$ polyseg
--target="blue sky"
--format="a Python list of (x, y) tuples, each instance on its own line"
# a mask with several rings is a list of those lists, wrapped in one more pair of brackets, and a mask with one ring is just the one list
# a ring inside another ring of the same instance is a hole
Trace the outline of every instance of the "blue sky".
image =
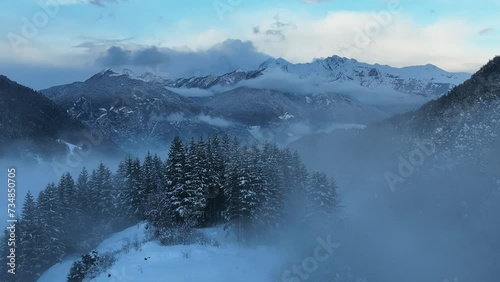
[[(2, 3), (0, 33), (0, 72), (36, 88), (83, 79), (95, 72), (106, 67), (149, 68), (168, 76), (177, 76), (198, 73), (224, 71), (232, 67), (252, 68), (268, 56), (284, 58), (292, 62), (307, 62), (316, 58), (337, 55), (352, 57), (363, 62), (405, 66), (431, 63), (450, 71), (475, 71), (494, 56), (500, 54), (500, 22), (498, 18), (500, 10), (500, 0), (475, 1), (427, 0), (335, 0), (331, 1), (303, 0), (188, 0), (181, 1), (157, 0), (7, 0)], [(221, 66), (221, 61), (231, 61), (229, 65)], [(160, 62), (153, 64), (157, 55)]]

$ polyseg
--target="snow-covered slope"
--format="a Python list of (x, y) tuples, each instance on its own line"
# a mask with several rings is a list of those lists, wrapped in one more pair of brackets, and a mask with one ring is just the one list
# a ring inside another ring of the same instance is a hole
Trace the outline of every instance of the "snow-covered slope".
[[(219, 242), (219, 245), (190, 245), (162, 246), (153, 241), (145, 243), (138, 251), (132, 248), (128, 253), (122, 251), (116, 255), (117, 260), (111, 268), (90, 281), (97, 282), (132, 282), (136, 281), (147, 282), (233, 282), (237, 281), (246, 282), (271, 282), (276, 275), (275, 270), (280, 268), (278, 263), (282, 261), (278, 251), (269, 247), (243, 247), (235, 243), (232, 238), (227, 238), (222, 228), (211, 228), (203, 231), (209, 239)], [(137, 240), (141, 241), (145, 239), (145, 224), (142, 223), (112, 235), (101, 243), (96, 250), (100, 253), (118, 251), (129, 240)], [(73, 262), (79, 258), (73, 257), (55, 265), (42, 275), (38, 282), (64, 282)]]

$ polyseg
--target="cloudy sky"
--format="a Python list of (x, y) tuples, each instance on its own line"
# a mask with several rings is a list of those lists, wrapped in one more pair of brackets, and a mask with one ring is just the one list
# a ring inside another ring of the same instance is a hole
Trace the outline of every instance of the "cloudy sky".
[(399, 66), (434, 64), (446, 70), (473, 72), (494, 56), (500, 54), (500, 24), (497, 13), (500, 9), (500, 0), (400, 0), (182, 0), (3, 0), (0, 12), (1, 23), (0, 28), (0, 72), (19, 82), (37, 89), (88, 78), (92, 74), (105, 68), (130, 68), (140, 72), (147, 71), (170, 77), (254, 68), (269, 57), (281, 57), (293, 63), (308, 62), (314, 59), (336, 55), (353, 58), (365, 62)]

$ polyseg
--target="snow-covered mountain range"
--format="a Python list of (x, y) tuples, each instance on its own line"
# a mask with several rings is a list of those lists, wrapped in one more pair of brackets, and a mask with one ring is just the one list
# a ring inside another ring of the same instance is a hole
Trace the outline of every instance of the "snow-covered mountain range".
[(467, 73), (449, 73), (433, 65), (416, 66), (400, 68), (396, 68), (385, 65), (372, 65), (359, 62), (353, 59), (342, 58), (337, 56), (333, 56), (325, 59), (318, 59), (310, 63), (300, 64), (292, 64), (283, 59), (271, 59), (261, 64), (260, 68), (267, 71), (274, 69), (279, 69), (284, 72), (294, 74), (302, 78), (316, 79), (321, 81), (347, 83), (348, 84), (360, 85), (367, 88), (385, 90), (392, 89), (404, 93), (435, 97), (447, 92), (454, 86), (460, 84), (471, 76)]
[(156, 147), (180, 133), (186, 138), (216, 132), (220, 130), (229, 131), (243, 138), (264, 138), (285, 143), (313, 132), (323, 132), (346, 124), (362, 126), (388, 118), (393, 112), (402, 112), (418, 106), (428, 100), (442, 95), (471, 76), (465, 73), (449, 73), (431, 65), (400, 68), (362, 63), (355, 60), (335, 56), (303, 64), (293, 64), (281, 59), (270, 59), (262, 63), (258, 69), (251, 71), (236, 70), (222, 75), (209, 75), (201, 77), (175, 78), (165, 78), (152, 73), (137, 74), (128, 69), (117, 71), (108, 69), (96, 74), (86, 81), (53, 87), (41, 92), (65, 109), (73, 117), (91, 127), (102, 127), (101, 120), (106, 117), (112, 128), (108, 131), (110, 139), (124, 147), (149, 144)]
[(372, 65), (354, 60), (335, 56), (322, 59), (317, 59), (309, 63), (294, 64), (280, 58), (276, 59), (270, 59), (262, 63), (256, 71), (235, 71), (222, 75), (210, 75), (199, 77), (172, 79), (162, 79), (149, 73), (141, 77), (150, 81), (161, 82), (170, 87), (179, 88), (196, 88), (207, 89), (216, 86), (230, 86), (242, 82), (279, 73), (296, 77), (304, 83), (318, 84), (335, 82), (349, 86), (361, 86), (367, 89), (385, 91), (392, 90), (403, 93), (419, 95), (427, 97), (437, 97), (448, 92), (455, 86), (460, 84), (470, 77), (470, 73), (457, 73), (447, 72), (431, 64), (398, 68), (378, 64)]
[(312, 132), (329, 130), (343, 124), (353, 124), (362, 126), (387, 118), (388, 114), (351, 96), (338, 94), (333, 91), (325, 93), (298, 93), (290, 91), (238, 86), (235, 81), (250, 80), (262, 75), (262, 71), (248, 73), (237, 71), (217, 78), (213, 77), (202, 79), (187, 79), (177, 82), (186, 86), (205, 85), (233, 86), (215, 91), (204, 97), (194, 97), (178, 94), (183, 92), (163, 79), (148, 73), (139, 76), (128, 70), (117, 72), (109, 69), (96, 74), (85, 81), (49, 88), (41, 92), (63, 108), (74, 118), (91, 127), (95, 127), (107, 133), (108, 137), (124, 148), (142, 146), (159, 146), (176, 135), (181, 135), (184, 139), (222, 131), (226, 131), (243, 139), (263, 138), (287, 143), (290, 138), (295, 139)]

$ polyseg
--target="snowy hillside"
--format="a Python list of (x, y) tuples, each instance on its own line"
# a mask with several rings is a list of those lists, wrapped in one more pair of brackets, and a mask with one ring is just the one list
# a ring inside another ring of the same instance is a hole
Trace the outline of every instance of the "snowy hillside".
[[(249, 282), (263, 282), (272, 281), (273, 271), (278, 270), (279, 255), (277, 250), (268, 247), (246, 248), (235, 243), (232, 238), (226, 238), (226, 232), (220, 228), (213, 228), (202, 230), (208, 239), (219, 244), (205, 245), (192, 245), (162, 246), (153, 241), (145, 243), (138, 251), (132, 248), (128, 253), (122, 250), (123, 244), (133, 240), (146, 241), (146, 224), (142, 223), (112, 235), (102, 242), (96, 249), (100, 254), (107, 252), (118, 252), (114, 265), (109, 269), (90, 281), (97, 282), (130, 282), (134, 281), (153, 282), (230, 282), (234, 281)], [(68, 259), (50, 268), (37, 282), (64, 282), (72, 264), (78, 257)]]

